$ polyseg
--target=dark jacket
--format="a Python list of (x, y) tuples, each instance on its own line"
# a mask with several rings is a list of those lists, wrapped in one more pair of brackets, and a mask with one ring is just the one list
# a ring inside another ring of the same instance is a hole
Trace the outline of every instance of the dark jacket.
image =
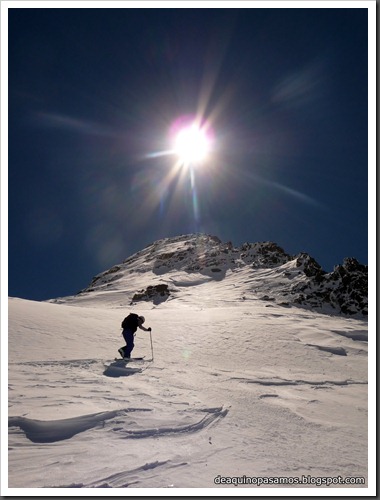
[(128, 330), (134, 333), (136, 332), (136, 331), (139, 326), (139, 317), (138, 315), (134, 313), (130, 313), (123, 321), (121, 325), (124, 330)]

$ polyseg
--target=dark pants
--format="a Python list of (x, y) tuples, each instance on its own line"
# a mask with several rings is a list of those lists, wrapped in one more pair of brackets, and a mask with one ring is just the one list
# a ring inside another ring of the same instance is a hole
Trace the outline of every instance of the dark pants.
[(132, 351), (134, 347), (134, 332), (126, 329), (124, 330), (123, 330), (122, 334), (126, 343), (126, 345), (122, 348), (124, 353), (124, 357), (130, 357)]

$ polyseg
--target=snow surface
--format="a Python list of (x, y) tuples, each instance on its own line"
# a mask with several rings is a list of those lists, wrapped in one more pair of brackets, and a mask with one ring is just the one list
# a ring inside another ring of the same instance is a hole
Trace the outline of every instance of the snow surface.
[[(68, 495), (68, 487), (78, 495), (101, 495), (101, 488), (112, 488), (115, 495), (178, 495), (187, 491), (192, 495), (276, 495), (325, 494), (368, 495), (368, 341), (368, 320), (327, 314), (299, 308), (282, 306), (252, 293), (252, 279), (276, 285), (276, 270), (259, 269), (252, 278), (252, 271), (225, 272), (222, 279), (200, 272), (191, 273), (177, 268), (159, 274), (143, 260), (108, 287), (49, 302), (36, 302), (9, 297), (8, 376), (8, 495), (25, 495), (25, 487), (39, 495)], [(221, 477), (303, 478), (365, 477), (365, 485), (290, 485), (215, 484), (214, 478)], [(145, 359), (124, 364), (113, 360), (122, 344), (120, 322), (130, 310), (143, 314), (153, 334), (138, 330), (133, 356), (145, 355)], [(166, 299), (131, 303), (131, 292), (158, 283), (170, 283), (173, 291)], [(172, 251), (177, 252), (179, 247), (171, 239)]]

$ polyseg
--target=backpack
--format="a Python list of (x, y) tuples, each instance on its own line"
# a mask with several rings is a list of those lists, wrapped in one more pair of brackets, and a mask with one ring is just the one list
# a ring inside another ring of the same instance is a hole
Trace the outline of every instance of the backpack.
[(121, 324), (121, 327), (124, 329), (131, 329), (134, 331), (137, 329), (138, 325), (138, 320), (139, 316), (138, 315), (134, 313), (130, 313), (127, 317), (125, 317)]

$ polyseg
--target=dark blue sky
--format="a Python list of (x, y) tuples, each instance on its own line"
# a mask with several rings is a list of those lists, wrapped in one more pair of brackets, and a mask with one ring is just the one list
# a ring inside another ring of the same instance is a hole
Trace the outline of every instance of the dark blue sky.
[[(73, 294), (88, 285), (94, 275), (105, 270), (159, 238), (203, 231), (240, 246), (243, 242), (274, 241), (290, 253), (309, 252), (327, 272), (349, 255), (367, 264), (368, 175), (367, 116), (368, 55), (367, 8), (181, 9), (9, 8), (9, 20), (9, 295), (39, 300)], [(214, 131), (214, 147), (209, 162), (196, 170), (193, 184), (188, 171), (173, 171), (174, 158), (169, 155), (154, 155), (170, 148), (168, 133), (173, 122), (181, 116), (200, 114)]]

